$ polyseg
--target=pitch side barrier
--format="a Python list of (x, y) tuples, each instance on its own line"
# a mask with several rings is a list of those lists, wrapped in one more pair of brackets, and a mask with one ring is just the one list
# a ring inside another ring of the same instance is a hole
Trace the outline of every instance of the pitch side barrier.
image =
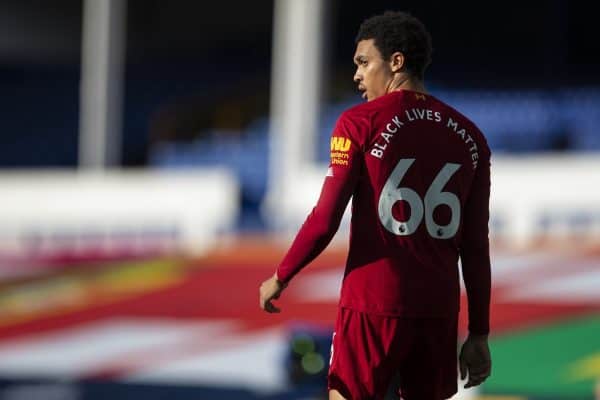
[[(549, 154), (530, 156), (508, 156), (499, 154), (492, 157), (492, 182), (490, 232), (491, 237), (509, 245), (526, 246), (540, 240), (570, 239), (598, 241), (600, 237), (600, 157), (596, 155)], [(291, 235), (295, 233), (316, 202), (327, 171), (327, 165), (306, 165), (299, 175), (293, 179), (295, 185), (288, 185), (285, 193), (277, 196), (268, 196), (263, 206), (263, 211), (275, 228)], [(346, 241), (349, 218), (349, 207), (344, 217), (337, 239)]]
[(0, 259), (44, 261), (55, 259), (74, 260), (170, 253), (174, 252), (201, 253), (214, 244), (220, 234), (231, 229), (237, 218), (239, 185), (234, 176), (224, 169), (201, 169), (185, 171), (152, 171), (144, 170), (99, 172), (64, 170), (32, 172), (26, 171), (0, 174)]

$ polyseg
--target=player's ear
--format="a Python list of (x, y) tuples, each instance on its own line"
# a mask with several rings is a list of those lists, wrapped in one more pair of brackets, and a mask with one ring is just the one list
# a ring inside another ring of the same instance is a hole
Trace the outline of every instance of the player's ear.
[(405, 60), (403, 53), (399, 52), (395, 52), (391, 55), (390, 60), (390, 66), (393, 73), (399, 72), (403, 68)]

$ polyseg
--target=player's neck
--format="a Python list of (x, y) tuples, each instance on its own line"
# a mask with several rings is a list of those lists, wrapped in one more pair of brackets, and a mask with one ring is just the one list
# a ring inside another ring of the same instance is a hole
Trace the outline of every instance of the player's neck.
[(428, 93), (424, 85), (423, 81), (407, 75), (396, 75), (390, 84), (388, 93), (401, 90), (408, 90), (423, 93)]

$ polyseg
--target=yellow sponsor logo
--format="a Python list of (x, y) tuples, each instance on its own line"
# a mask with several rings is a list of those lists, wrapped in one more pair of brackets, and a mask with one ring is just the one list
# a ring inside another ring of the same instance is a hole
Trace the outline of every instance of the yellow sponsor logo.
[(335, 137), (335, 136), (331, 138), (331, 151), (337, 151), (346, 152), (350, 149), (351, 143), (351, 141), (347, 138), (339, 137)]
[(416, 93), (415, 96), (417, 100), (426, 100), (426, 96), (422, 94)]

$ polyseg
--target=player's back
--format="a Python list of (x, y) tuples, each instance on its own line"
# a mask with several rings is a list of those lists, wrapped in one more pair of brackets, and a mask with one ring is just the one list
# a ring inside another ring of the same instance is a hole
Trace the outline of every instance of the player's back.
[(350, 247), (340, 305), (355, 309), (387, 315), (422, 316), (446, 316), (458, 311), (459, 294), (458, 261), (465, 223), (484, 218), (487, 225), (487, 210), (479, 216), (464, 215), (475, 212), (466, 207), (478, 169), (483, 162), (489, 168), (489, 150), (483, 136), (473, 123), (449, 106), (429, 95), (405, 90), (394, 92), (348, 110), (342, 118), (349, 120), (354, 128), (350, 136), (363, 155), (360, 177), (353, 195)]

